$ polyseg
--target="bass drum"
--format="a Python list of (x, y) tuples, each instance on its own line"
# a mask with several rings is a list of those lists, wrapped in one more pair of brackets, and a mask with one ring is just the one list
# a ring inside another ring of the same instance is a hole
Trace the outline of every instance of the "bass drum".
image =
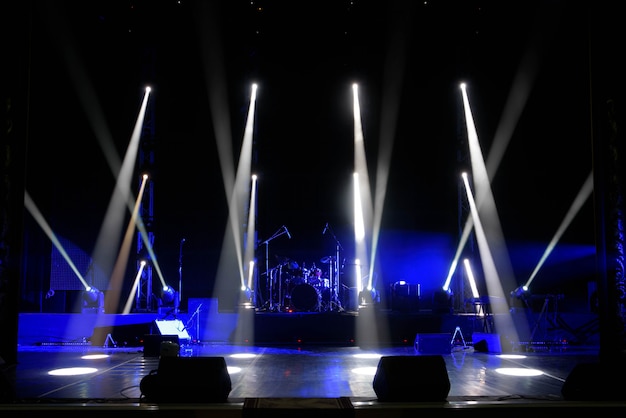
[(306, 284), (301, 284), (294, 287), (291, 292), (291, 303), (295, 311), (318, 311), (320, 304), (320, 294), (313, 286)]

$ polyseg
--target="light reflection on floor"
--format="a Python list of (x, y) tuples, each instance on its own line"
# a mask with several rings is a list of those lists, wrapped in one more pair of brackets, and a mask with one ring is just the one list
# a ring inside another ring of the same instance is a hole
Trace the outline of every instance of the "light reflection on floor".
[[(262, 397), (355, 397), (365, 399), (376, 399), (372, 382), (382, 356), (412, 356), (419, 355), (412, 346), (384, 347), (373, 349), (362, 349), (357, 347), (287, 346), (266, 347), (219, 344), (181, 346), (180, 356), (207, 357), (224, 357), (232, 383), (231, 398)], [(92, 398), (119, 398), (122, 386), (126, 397), (140, 398), (139, 384), (143, 377), (158, 368), (159, 357), (144, 357), (141, 348), (109, 349), (98, 347), (61, 347), (35, 348), (29, 347), (19, 351), (20, 363), (17, 368), (17, 388), (22, 397), (74, 398), (81, 396)], [(451, 384), (450, 396), (474, 397), (493, 396), (497, 397), (526, 396), (556, 398), (560, 397), (560, 389), (568, 374), (578, 361), (595, 359), (595, 352), (571, 353), (535, 353), (508, 355), (482, 353), (471, 350), (462, 350), (442, 354)], [(47, 371), (53, 367), (58, 368), (94, 367), (98, 372), (73, 378), (66, 376), (50, 376), (42, 378), (41, 370)], [(418, 371), (408, 369), (406, 373), (409, 380), (436, 381), (437, 376), (424, 376)], [(516, 369), (526, 375), (519, 376), (497, 373), (500, 368)], [(541, 371), (532, 376), (532, 369)], [(192, 377), (180, 376), (184, 381)]]

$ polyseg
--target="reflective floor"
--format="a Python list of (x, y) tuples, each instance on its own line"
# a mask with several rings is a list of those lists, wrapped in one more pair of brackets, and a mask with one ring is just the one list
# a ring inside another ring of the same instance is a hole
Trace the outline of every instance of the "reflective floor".
[[(332, 324), (350, 320), (350, 316), (315, 317), (315, 332), (302, 333), (302, 321), (313, 320), (307, 315), (290, 316), (270, 315), (262, 322), (267, 341), (262, 343), (203, 342), (193, 339), (169, 343), (168, 335), (140, 334), (145, 340), (142, 346), (119, 346), (128, 324), (112, 328), (118, 344), (110, 344), (109, 336), (95, 345), (94, 339), (68, 338), (18, 346), (17, 364), (3, 368), (0, 413), (8, 417), (27, 411), (33, 416), (62, 408), (67, 418), (73, 413), (84, 414), (87, 407), (93, 415), (138, 411), (172, 417), (192, 411), (195, 416), (256, 417), (279, 410), (290, 416), (295, 410), (329, 414), (340, 411), (339, 417), (403, 417), (420, 409), (427, 415), (464, 412), (466, 416), (487, 417), (504, 408), (533, 408), (535, 414), (553, 415), (555, 406), (562, 413), (601, 408), (603, 417), (622, 416), (626, 413), (626, 396), (611, 394), (611, 398), (593, 399), (586, 393), (576, 397), (564, 396), (564, 387), (581, 388), (585, 392), (625, 387), (616, 378), (624, 373), (618, 367), (600, 375), (586, 372), (588, 380), (571, 379), (572, 372), (586, 364), (599, 364), (599, 345), (548, 344), (516, 346), (511, 350), (490, 351), (479, 345), (478, 334), (489, 340), (489, 335), (473, 333), (475, 344), (440, 331), (452, 329), (445, 320), (436, 321), (430, 316), (412, 318), (422, 331), (429, 322), (434, 324), (429, 333), (402, 332), (403, 317), (389, 316), (388, 322), (397, 326), (393, 340), (406, 334), (415, 338), (400, 344), (324, 344), (322, 336), (342, 337), (341, 328), (332, 329)], [(47, 341), (41, 336), (57, 334), (50, 317), (22, 318), (22, 341), (36, 341), (26, 336), (39, 333), (38, 341)], [(78, 334), (91, 333), (57, 319), (62, 328)], [(213, 320), (224, 325), (229, 317), (220, 314)], [(277, 341), (278, 330), (291, 338)], [(310, 343), (294, 343), (303, 334)], [(159, 378), (159, 386), (154, 387), (154, 374)], [(148, 343), (148, 337), (158, 337), (154, 342)], [(81, 372), (70, 376), (66, 371)], [(462, 318), (453, 318), (459, 324)]]
[[(220, 344), (181, 345), (179, 352), (180, 357), (223, 357), (226, 363), (232, 387), (228, 398), (233, 400), (257, 397), (347, 397), (365, 400), (377, 400), (377, 395), (373, 386), (373, 380), (382, 356), (421, 356), (413, 346), (362, 349), (358, 347), (255, 347)], [(85, 346), (67, 347), (24, 347), (19, 350), (19, 363), (11, 372), (14, 376), (16, 397), (21, 402), (52, 402), (77, 400), (120, 401), (142, 402), (140, 386), (141, 379), (159, 367), (159, 356), (145, 357), (142, 348), (101, 348)], [(449, 399), (532, 399), (555, 400), (562, 399), (561, 389), (566, 379), (577, 363), (596, 361), (598, 353), (581, 351), (571, 352), (563, 350), (512, 355), (478, 352), (471, 347), (456, 347), (450, 353), (442, 355), (450, 384)], [(400, 376), (389, 376), (401, 380), (418, 390), (427, 390), (432, 385), (438, 385), (445, 375), (434, 376), (421, 373), (419, 368), (408, 364)], [(181, 375), (175, 385), (202, 385), (205, 377), (199, 369), (197, 375)], [(76, 376), (52, 375), (52, 369), (93, 368), (89, 373)], [(501, 372), (503, 368), (520, 369), (526, 375), (512, 376)], [(98, 354), (106, 356), (93, 358), (85, 357)]]

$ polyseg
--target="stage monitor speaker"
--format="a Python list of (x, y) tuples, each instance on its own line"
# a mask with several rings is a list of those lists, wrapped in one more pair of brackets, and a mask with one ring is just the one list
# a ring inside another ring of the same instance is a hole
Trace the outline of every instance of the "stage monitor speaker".
[(620, 363), (609, 365), (598, 362), (590, 362), (577, 364), (566, 378), (561, 391), (564, 399), (570, 401), (619, 401), (624, 400), (624, 395), (626, 392), (626, 383), (615, 377), (622, 376), (626, 371), (626, 366)]
[(149, 323), (137, 323), (135, 324), (130, 324), (99, 327), (95, 327), (91, 339), (91, 345), (96, 346), (102, 346), (111, 343), (117, 347), (139, 347), (143, 345), (143, 338), (146, 334), (150, 334), (151, 324)]
[(446, 401), (450, 390), (450, 384), (445, 361), (442, 355), (418, 355), (414, 356), (384, 356), (380, 358), (378, 366), (373, 382), (373, 388), (380, 402), (441, 402)]
[(494, 353), (499, 354), (503, 352), (500, 335), (499, 334), (487, 333), (474, 332), (472, 335), (472, 339), (474, 350), (477, 352)]
[(158, 369), (151, 372), (140, 381), (140, 391), (147, 401), (157, 403), (221, 403), (226, 402), (232, 387), (224, 357), (178, 357), (162, 356), (159, 361)]

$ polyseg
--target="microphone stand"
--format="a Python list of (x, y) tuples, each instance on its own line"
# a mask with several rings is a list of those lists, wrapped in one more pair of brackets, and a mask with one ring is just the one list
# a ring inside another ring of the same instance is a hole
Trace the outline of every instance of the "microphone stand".
[[(286, 228), (282, 225), (274, 234), (260, 244), (265, 246), (265, 268), (266, 280), (269, 281), (269, 309), (273, 311), (274, 305), (272, 294), (273, 292), (273, 277), (271, 277), (269, 266), (269, 242), (276, 238), (280, 236), (288, 233)], [(279, 291), (280, 293), (280, 286)]]
[(191, 317), (190, 317), (185, 326), (185, 330), (189, 328), (189, 324), (194, 320), (194, 317), (198, 316), (196, 323), (195, 329), (196, 333), (196, 340), (194, 340), (198, 343), (200, 342), (199, 335), (199, 320), (200, 320), (199, 316), (200, 308), (202, 307), (202, 303), (200, 303), (195, 311)]

